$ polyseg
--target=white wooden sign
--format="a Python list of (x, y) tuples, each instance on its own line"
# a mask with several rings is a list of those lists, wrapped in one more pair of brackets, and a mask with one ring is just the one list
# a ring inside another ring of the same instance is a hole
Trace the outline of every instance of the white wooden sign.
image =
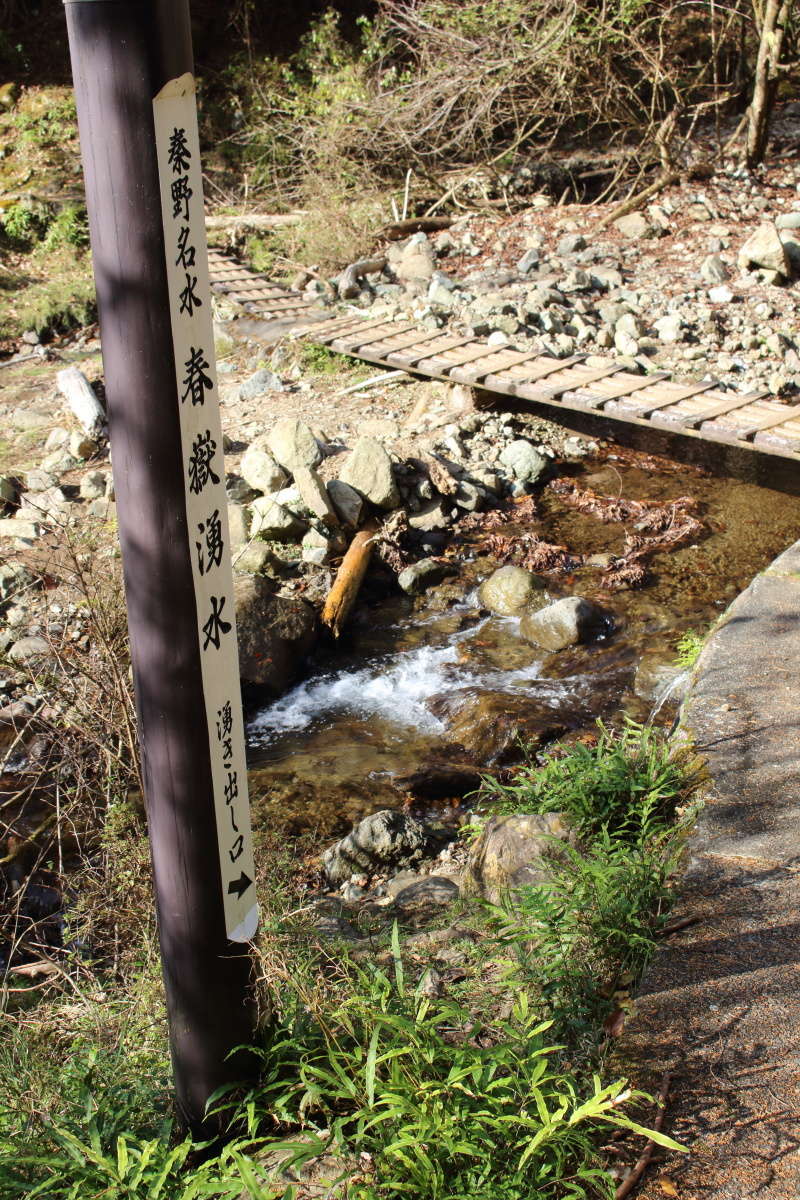
[(196, 600), (197, 623), (213, 784), (226, 931), (232, 942), (251, 940), (258, 924), (244, 737), (222, 435), (217, 382), (194, 77), (188, 73), (166, 85), (153, 101), (176, 377), (180, 419), (188, 536)]

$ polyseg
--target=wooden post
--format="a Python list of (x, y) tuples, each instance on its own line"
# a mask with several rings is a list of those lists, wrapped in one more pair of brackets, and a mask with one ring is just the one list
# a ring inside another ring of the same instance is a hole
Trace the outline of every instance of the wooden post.
[(65, 0), (92, 242), (145, 791), (177, 1102), (184, 1124), (197, 1135), (215, 1135), (219, 1127), (205, 1115), (207, 1101), (216, 1088), (248, 1076), (255, 1056), (234, 1049), (251, 1041), (255, 1019), (248, 948), (257, 924), (222, 447), (214, 356), (188, 0)]

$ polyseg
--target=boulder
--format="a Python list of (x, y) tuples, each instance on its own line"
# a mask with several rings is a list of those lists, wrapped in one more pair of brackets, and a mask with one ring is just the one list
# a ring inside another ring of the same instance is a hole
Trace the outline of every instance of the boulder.
[(435, 257), (433, 247), (424, 234), (416, 234), (409, 239), (402, 248), (390, 253), (389, 258), (392, 266), (398, 279), (403, 282), (422, 281), (429, 282), (433, 275), (435, 267)]
[(82, 499), (87, 500), (96, 500), (106, 496), (107, 472), (97, 471), (88, 471), (81, 479), (79, 489), (79, 493)]
[[(497, 765), (519, 759), (521, 743), (532, 749), (551, 741), (566, 732), (573, 713), (563, 711), (563, 704), (557, 708), (533, 701), (529, 695), (512, 696), (505, 692), (480, 692), (465, 700), (449, 720), (449, 738), (477, 763)], [(446, 716), (449, 705), (440, 706), (434, 703), (431, 708), (438, 709)]]
[(718, 254), (709, 254), (704, 259), (700, 267), (700, 275), (706, 281), (713, 284), (725, 282), (729, 277), (729, 271), (725, 263)]
[(640, 212), (633, 212), (614, 220), (614, 227), (625, 237), (633, 239), (647, 236), (651, 231), (651, 226), (646, 216)]
[(27, 590), (35, 584), (35, 577), (23, 563), (11, 560), (0, 563), (0, 601), (6, 601), (15, 597), (20, 593)]
[(302, 467), (296, 467), (294, 474), (294, 480), (305, 508), (314, 516), (328, 525), (335, 526), (339, 524), (339, 520), (324, 484), (312, 468)]
[(419, 594), (442, 581), (449, 572), (447, 564), (430, 558), (425, 558), (405, 568), (398, 576), (397, 582), (401, 589), (408, 594), (413, 595)]
[(537, 483), (545, 473), (550, 461), (542, 454), (528, 441), (524, 439), (516, 439), (505, 446), (499, 456), (499, 463), (513, 474), (514, 478), (529, 483)]
[(346, 882), (351, 875), (365, 873), (369, 875), (386, 869), (418, 863), (425, 855), (431, 845), (431, 836), (425, 826), (408, 814), (391, 810), (382, 810), (365, 818), (355, 826), (347, 836), (325, 851), (322, 858), (323, 868), (329, 881), (335, 885)]
[(268, 446), (277, 463), (292, 474), (297, 467), (315, 467), (321, 460), (322, 454), (316, 439), (308, 426), (297, 418), (283, 417), (276, 422), (267, 437)]
[(241, 477), (250, 488), (265, 494), (277, 492), (287, 483), (287, 476), (266, 447), (264, 438), (258, 438), (249, 447), (242, 458), (240, 467)]
[(548, 597), (544, 590), (544, 581), (532, 572), (512, 565), (506, 565), (496, 570), (478, 589), (478, 598), (482, 607), (497, 615), (504, 616), (517, 615), (532, 608), (541, 607), (548, 603)]
[(449, 511), (441, 499), (433, 499), (416, 512), (408, 514), (408, 527), (420, 533), (429, 533), (447, 528), (451, 522)]
[(251, 522), (250, 537), (260, 537), (272, 541), (290, 542), (300, 540), (306, 528), (305, 524), (296, 516), (270, 497), (261, 497), (250, 505)]
[(777, 272), (780, 276), (787, 278), (791, 272), (790, 264), (778, 230), (772, 221), (762, 223), (741, 247), (737, 257), (737, 263), (741, 270), (748, 270), (754, 268)]
[(570, 833), (563, 813), (543, 814), (515, 814), (491, 818), (470, 850), (462, 881), (462, 892), (466, 895), (479, 895), (496, 905), (506, 896), (519, 888), (546, 885), (551, 877), (551, 870), (547, 860), (557, 854), (557, 843), (569, 841)]
[(13, 644), (8, 653), (9, 660), (15, 663), (23, 664), (46, 660), (54, 660), (55, 656), (52, 648), (46, 640), (36, 635), (22, 638)]
[(395, 894), (395, 905), (405, 915), (423, 915), (433, 910), (449, 905), (459, 898), (460, 890), (458, 884), (451, 877), (431, 875), (419, 879), (405, 886)]
[(1, 518), (0, 523), (0, 540), (13, 539), (15, 545), (22, 547), (30, 546), (40, 538), (42, 530), (38, 522), (33, 520), (23, 520), (16, 518)]
[(269, 581), (256, 575), (236, 575), (234, 579), (234, 593), (238, 638), (240, 675), (243, 683), (263, 689), (271, 695), (280, 695), (294, 678), (301, 662), (313, 646), (316, 635), (316, 616), (310, 605), (300, 599), (274, 595)]
[(611, 624), (610, 617), (598, 606), (582, 597), (565, 597), (534, 612), (526, 612), (520, 623), (520, 633), (522, 637), (548, 651), (555, 652), (568, 646), (588, 641), (609, 631)]
[(357, 528), (364, 518), (366, 507), (364, 498), (350, 485), (340, 480), (331, 480), (326, 484), (329, 497), (338, 516), (342, 523), (351, 528)]
[(265, 368), (261, 368), (248, 378), (239, 388), (239, 398), (244, 401), (259, 397), (269, 391), (285, 391), (284, 385), (279, 377)]
[(377, 507), (389, 510), (398, 507), (400, 499), (390, 457), (382, 445), (374, 439), (367, 437), (359, 438), (343, 466), (339, 476), (340, 481), (348, 484)]

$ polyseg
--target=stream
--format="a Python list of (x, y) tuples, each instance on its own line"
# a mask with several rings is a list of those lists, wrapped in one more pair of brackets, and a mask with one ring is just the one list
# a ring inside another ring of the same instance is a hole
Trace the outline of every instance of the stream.
[(568, 471), (577, 485), (607, 496), (667, 502), (689, 494), (697, 501), (705, 530), (694, 543), (655, 555), (645, 587), (635, 590), (603, 592), (600, 579), (606, 555), (621, 553), (625, 526), (578, 512), (547, 487), (537, 497), (539, 515), (532, 526), (503, 525), (502, 534), (520, 533), (531, 526), (544, 539), (594, 559), (570, 573), (545, 574), (550, 596), (582, 595), (597, 601), (614, 616), (615, 629), (603, 639), (551, 654), (521, 639), (518, 619), (488, 616), (477, 607), (476, 588), (499, 564), (483, 551), (481, 531), (455, 538), (448, 551), (455, 572), (449, 580), (416, 599), (396, 593), (357, 609), (343, 642), (318, 650), (306, 678), (274, 703), (249, 714), (248, 731), (254, 824), (297, 834), (308, 830), (323, 838), (336, 837), (369, 812), (406, 803), (428, 811), (456, 805), (474, 788), (478, 770), (520, 762), (522, 743), (535, 747), (560, 736), (576, 736), (593, 726), (597, 718), (651, 720), (668, 726), (674, 719), (679, 688), (670, 690), (678, 638), (689, 629), (704, 634), (739, 591), (800, 533), (800, 498), (616, 447)]

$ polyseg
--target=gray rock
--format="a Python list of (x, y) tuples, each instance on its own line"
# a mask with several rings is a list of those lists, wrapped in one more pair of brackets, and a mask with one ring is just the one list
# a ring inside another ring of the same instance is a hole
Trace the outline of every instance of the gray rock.
[(53, 651), (50, 645), (45, 639), (35, 636), (30, 636), (21, 639), (14, 643), (8, 653), (8, 657), (10, 661), (21, 664), (30, 663), (43, 660), (54, 659)]
[(570, 234), (561, 238), (558, 242), (556, 248), (556, 253), (560, 256), (565, 256), (576, 253), (586, 249), (587, 244), (585, 238), (580, 234)]
[(350, 485), (340, 480), (331, 480), (326, 484), (329, 497), (335, 510), (342, 523), (351, 528), (357, 528), (363, 519), (366, 511), (365, 499)]
[(423, 505), (417, 512), (408, 514), (408, 524), (411, 529), (424, 533), (428, 533), (447, 528), (451, 523), (451, 517), (442, 499), (435, 499)]
[(538, 482), (547, 471), (550, 461), (542, 454), (528, 441), (524, 439), (516, 439), (505, 446), (499, 456), (499, 463), (517, 479), (532, 484)]
[(250, 505), (251, 524), (249, 536), (285, 542), (299, 541), (305, 532), (306, 526), (296, 515), (285, 508), (270, 497), (261, 497)]
[(62, 427), (54, 427), (46, 439), (44, 448), (46, 452), (50, 453), (57, 450), (63, 450), (69, 447), (71, 436), (75, 436), (82, 437), (82, 435), (71, 435), (70, 431)]
[[(317, 935), (325, 940), (334, 941), (357, 942), (363, 940), (354, 925), (345, 918), (329, 914), (322, 914), (315, 919), (312, 928)], [(329, 1194), (326, 1188), (325, 1195)]]
[(780, 234), (783, 246), (793, 274), (800, 274), (800, 237), (790, 231), (785, 231)]
[(0, 540), (11, 539), (20, 547), (25, 547), (35, 544), (41, 536), (42, 531), (39, 522), (32, 520), (22, 520), (18, 518), (5, 518), (0, 520)]
[(614, 225), (619, 232), (625, 237), (632, 239), (646, 237), (651, 231), (651, 226), (648, 220), (644, 214), (640, 212), (634, 212), (621, 217), (614, 221)]
[(294, 474), (294, 481), (305, 508), (314, 516), (328, 525), (335, 526), (339, 524), (339, 520), (324, 484), (312, 468), (296, 467)]
[(430, 875), (407, 885), (395, 894), (395, 905), (401, 910), (419, 913), (422, 910), (427, 910), (446, 906), (458, 899), (460, 892), (459, 886), (453, 879), (443, 876)]
[(231, 473), (226, 475), (226, 496), (229, 501), (240, 504), (245, 504), (256, 498), (257, 493), (257, 489), (253, 489), (241, 476)]
[(32, 587), (35, 581), (35, 577), (24, 564), (13, 560), (8, 560), (0, 564), (0, 600), (6, 601), (15, 597), (20, 593)]
[(39, 468), (35, 468), (26, 472), (24, 478), (25, 490), (30, 493), (39, 493), (47, 491), (56, 486), (57, 481), (55, 476), (49, 472)]
[(325, 874), (331, 883), (337, 885), (347, 881), (352, 874), (372, 874), (380, 870), (419, 862), (424, 856), (431, 842), (430, 834), (422, 824), (410, 815), (398, 811), (382, 810), (364, 819), (344, 838), (324, 852), (322, 861)]
[(349, 485), (376, 506), (387, 510), (395, 508), (399, 505), (400, 499), (390, 457), (382, 445), (373, 438), (363, 437), (358, 440), (339, 473), (339, 480)]
[(46, 456), (41, 465), (44, 470), (58, 476), (72, 470), (79, 465), (79, 462), (74, 456), (63, 450), (57, 450)]
[(403, 282), (428, 281), (432, 278), (435, 266), (435, 259), (433, 247), (424, 234), (417, 234), (408, 240), (402, 248), (398, 248), (394, 253), (390, 253), (389, 258), (398, 279)]
[(275, 459), (282, 467), (291, 473), (298, 467), (315, 467), (321, 461), (322, 455), (318, 444), (310, 428), (297, 418), (283, 417), (277, 421), (268, 435), (267, 440), (269, 448)]
[(525, 275), (538, 266), (540, 262), (540, 253), (538, 249), (532, 248), (527, 250), (519, 260), (517, 264), (517, 270), (521, 275)]
[(408, 594), (414, 595), (419, 594), (441, 582), (449, 572), (446, 564), (427, 557), (407, 567), (398, 575), (397, 582), (401, 589)]
[(682, 328), (683, 322), (680, 314), (673, 312), (657, 319), (654, 323), (654, 327), (660, 340), (665, 343), (674, 343), (680, 341), (682, 336)]
[(733, 302), (735, 298), (735, 294), (728, 285), (721, 284), (710, 289), (708, 295), (712, 303), (720, 303), (725, 304)]
[(800, 230), (800, 211), (791, 211), (793, 212), (783, 213), (778, 215), (775, 220), (776, 227), (780, 230)]
[(618, 319), (615, 324), (615, 332), (629, 335), (632, 338), (639, 338), (644, 332), (644, 326), (637, 316), (631, 312), (624, 312)]
[(788, 277), (791, 270), (787, 255), (778, 230), (773, 222), (768, 221), (761, 224), (742, 246), (737, 257), (737, 262), (741, 270), (747, 270), (753, 267), (777, 272), (779, 276)]
[(525, 613), (520, 623), (520, 633), (522, 637), (546, 650), (553, 652), (578, 643), (587, 641), (608, 631), (610, 624), (607, 614), (592, 602), (580, 597), (566, 597), (536, 611)]
[(269, 370), (263, 368), (258, 370), (239, 387), (239, 399), (244, 400), (254, 399), (270, 391), (285, 391), (284, 386), (279, 377)]
[(80, 497), (87, 501), (100, 499), (106, 496), (107, 478), (107, 473), (99, 471), (89, 471), (81, 479), (79, 490)]
[(0, 507), (14, 503), (16, 499), (17, 493), (16, 487), (10, 479), (0, 475)]
[(482, 607), (497, 615), (504, 616), (518, 615), (523, 612), (547, 604), (548, 600), (543, 581), (532, 572), (513, 565), (507, 565), (497, 569), (478, 589), (478, 598)]
[(302, 661), (311, 649), (316, 637), (316, 618), (313, 608), (303, 600), (274, 595), (270, 581), (255, 575), (236, 575), (233, 580), (238, 638), (240, 675), (243, 682), (263, 688), (273, 695), (280, 695), (294, 678)]
[(247, 485), (258, 492), (269, 494), (278, 491), (287, 484), (287, 475), (264, 445), (265, 439), (261, 438), (256, 440), (246, 451), (241, 461), (240, 470), (242, 478)]
[(570, 835), (564, 813), (514, 814), (502, 817), (492, 817), (470, 850), (462, 879), (462, 890), (465, 895), (480, 895), (494, 904), (500, 903), (505, 896), (519, 888), (545, 885), (551, 880), (551, 869), (547, 860), (557, 855), (559, 842), (569, 842)]
[(233, 555), (233, 566), (235, 571), (256, 575), (266, 571), (274, 562), (274, 558), (268, 547), (264, 542), (257, 540), (237, 547), (232, 547)]
[(700, 275), (706, 281), (712, 283), (721, 283), (726, 281), (729, 277), (730, 273), (726, 265), (718, 254), (709, 254), (702, 262), (700, 268)]
[(340, 548), (337, 539), (326, 536), (312, 527), (304, 536), (301, 543), (301, 557), (304, 562), (321, 565), (328, 561)]

